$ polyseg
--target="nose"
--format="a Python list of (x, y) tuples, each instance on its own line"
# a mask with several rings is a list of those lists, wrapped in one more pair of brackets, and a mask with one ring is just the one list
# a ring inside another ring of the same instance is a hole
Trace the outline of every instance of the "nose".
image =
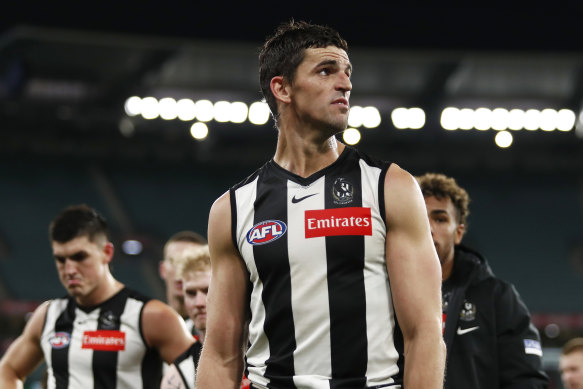
[(198, 292), (196, 295), (195, 300), (195, 305), (198, 306), (205, 306), (207, 297), (206, 293), (202, 292)]
[(352, 89), (352, 84), (350, 78), (347, 74), (343, 72), (339, 72), (339, 81), (338, 81), (336, 89), (342, 91), (346, 93), (351, 91)]
[(76, 262), (67, 258), (68, 259), (65, 259), (64, 268), (64, 272), (68, 275), (75, 274), (77, 270), (77, 266)]

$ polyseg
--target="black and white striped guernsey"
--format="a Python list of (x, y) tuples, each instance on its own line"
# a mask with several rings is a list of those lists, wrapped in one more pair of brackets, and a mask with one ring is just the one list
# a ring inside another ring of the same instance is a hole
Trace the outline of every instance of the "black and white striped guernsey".
[(125, 288), (99, 306), (87, 308), (78, 306), (72, 297), (50, 300), (41, 337), (41, 344), (48, 370), (48, 389), (136, 389), (159, 388), (162, 374), (162, 359), (157, 351), (147, 346), (144, 339), (141, 326), (142, 310), (148, 299), (129, 289)]
[(400, 388), (402, 384), (402, 336), (395, 318), (385, 259), (384, 179), (390, 163), (375, 161), (353, 148), (347, 147), (333, 164), (305, 179), (283, 169), (272, 160), (267, 163), (247, 179), (230, 189), (233, 240), (247, 266), (251, 283), (250, 306), (249, 343), (246, 355), (246, 374), (256, 388)]

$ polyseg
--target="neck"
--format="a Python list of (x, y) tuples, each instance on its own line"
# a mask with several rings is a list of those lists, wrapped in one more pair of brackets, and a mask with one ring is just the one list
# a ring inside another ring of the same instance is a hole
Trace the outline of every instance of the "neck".
[(112, 297), (120, 291), (124, 286), (124, 285), (115, 279), (113, 277), (110, 273), (105, 278), (95, 290), (89, 294), (85, 296), (77, 296), (76, 299), (77, 304), (81, 306), (94, 306), (102, 303)]
[(280, 130), (278, 140), (276, 151), (273, 159), (281, 167), (301, 177), (307, 177), (317, 172), (333, 163), (337, 159), (344, 149), (345, 145), (338, 142), (334, 136), (326, 137), (319, 137), (310, 132), (290, 131)]

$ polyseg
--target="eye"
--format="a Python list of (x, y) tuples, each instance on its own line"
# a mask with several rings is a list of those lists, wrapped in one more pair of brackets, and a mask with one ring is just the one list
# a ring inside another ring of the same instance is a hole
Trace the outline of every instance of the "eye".
[(65, 257), (60, 256), (56, 256), (55, 254), (54, 258), (57, 262), (61, 263), (61, 264), (65, 262)]
[(77, 253), (76, 253), (71, 256), (70, 257), (71, 260), (77, 262), (78, 262), (82, 261), (88, 257), (88, 255), (86, 252), (82, 251)]
[(329, 75), (331, 72), (332, 71), (328, 68), (324, 68), (320, 69), (318, 73), (321, 75)]

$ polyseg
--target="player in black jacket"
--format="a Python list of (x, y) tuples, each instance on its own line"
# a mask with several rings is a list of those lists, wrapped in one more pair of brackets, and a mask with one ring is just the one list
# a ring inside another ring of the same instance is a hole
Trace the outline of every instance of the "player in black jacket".
[(495, 276), (484, 258), (476, 252), (460, 244), (466, 229), (469, 197), (466, 191), (458, 186), (454, 179), (441, 174), (428, 173), (418, 178), (426, 202), (433, 238), (442, 267), (442, 285), (444, 328), (444, 337), (447, 348), (447, 360), (445, 389), (489, 389), (548, 388), (548, 379), (542, 368), (542, 350), (538, 332), (531, 322), (528, 310), (513, 285), (499, 279)]

